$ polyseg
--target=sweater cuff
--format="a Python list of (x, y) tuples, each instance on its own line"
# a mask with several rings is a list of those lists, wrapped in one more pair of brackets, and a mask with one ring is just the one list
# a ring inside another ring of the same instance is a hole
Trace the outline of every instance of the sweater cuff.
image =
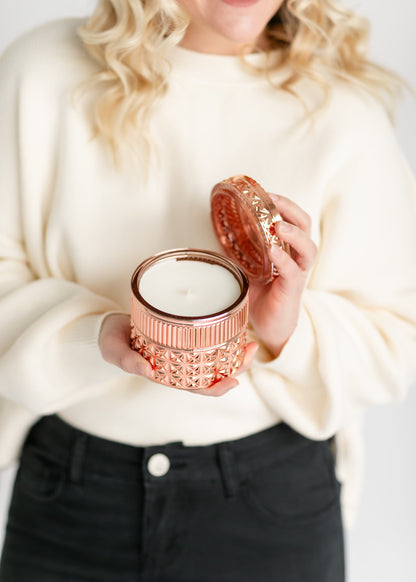
[[(115, 380), (125, 374), (121, 369), (105, 361), (102, 356), (98, 344), (99, 333), (104, 319), (109, 313), (91, 314), (80, 317), (64, 327), (48, 342), (39, 345), (20, 367), (18, 389), (4, 390), (4, 397), (25, 409), (37, 415), (52, 414), (76, 403), (93, 397), (111, 386)], [(3, 357), (2, 369), (5, 385), (13, 388), (16, 375), (16, 363), (12, 353), (9, 357)], [(23, 350), (19, 345), (19, 351)]]
[(317, 359), (316, 354), (317, 350), (316, 345), (315, 333), (310, 319), (306, 309), (302, 307), (300, 313), (296, 329), (293, 333), (277, 358), (273, 358), (270, 353), (264, 346), (260, 346), (256, 357), (255, 364), (260, 364), (263, 369), (273, 371), (292, 383), (296, 385), (307, 386), (311, 384), (311, 380), (317, 374), (316, 365)]
[(79, 375), (82, 374), (82, 383), (86, 386), (99, 384), (120, 376), (124, 373), (121, 369), (116, 366), (105, 361), (102, 356), (98, 342), (101, 329), (104, 321), (109, 315), (119, 313), (117, 310), (98, 315), (94, 314), (82, 317), (75, 321), (66, 329), (62, 330), (59, 345), (59, 352), (58, 357), (59, 373), (68, 380), (73, 376), (75, 385), (79, 379)]

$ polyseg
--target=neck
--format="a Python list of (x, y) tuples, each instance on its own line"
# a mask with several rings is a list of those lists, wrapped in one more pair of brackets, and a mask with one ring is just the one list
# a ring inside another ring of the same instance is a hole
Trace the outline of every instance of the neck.
[(242, 43), (238, 43), (223, 37), (219, 35), (207, 34), (200, 30), (196, 31), (188, 28), (180, 44), (184, 48), (197, 52), (216, 55), (223, 55), (234, 56), (253, 53), (265, 48), (265, 43), (263, 38), (257, 39), (251, 42)]

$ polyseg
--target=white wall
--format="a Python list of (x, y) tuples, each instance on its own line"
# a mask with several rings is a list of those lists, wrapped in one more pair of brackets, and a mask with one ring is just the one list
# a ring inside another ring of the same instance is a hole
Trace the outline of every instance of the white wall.
[[(413, 497), (416, 486), (416, 476), (414, 446), (416, 442), (416, 390), (413, 390), (402, 405), (373, 409), (368, 413), (365, 432), (367, 465), (360, 513), (355, 527), (347, 538), (349, 582), (414, 582), (416, 578), (416, 562), (413, 555), (416, 538), (416, 504)], [(398, 0), (384, 4), (378, 0), (344, 0), (370, 18), (372, 25), (372, 52), (375, 59), (401, 73), (416, 89), (416, 36), (414, 32), (414, 22), (416, 15), (414, 0)], [(31, 26), (57, 17), (87, 14), (96, 3), (92, 0), (0, 0), (0, 51), (16, 36)], [(398, 138), (415, 174), (416, 172), (416, 104), (410, 97), (406, 97), (401, 106), (397, 121)], [(0, 474), (0, 545), (5, 516), (13, 470)]]
[[(416, 582), (416, 561), (414, 557), (416, 538), (416, 504), (414, 498), (416, 487), (416, 456), (414, 450), (416, 442), (416, 384), (406, 400), (402, 405), (376, 408), (368, 412), (365, 427), (366, 453), (366, 471), (358, 521), (347, 539), (349, 582)], [(414, 22), (416, 14), (415, 0), (397, 0), (393, 2), (382, 2), (375, 0), (343, 0), (369, 18), (372, 26), (371, 48), (374, 59), (401, 74), (416, 90), (416, 38), (414, 32)], [(416, 100), (408, 94), (402, 103), (397, 116), (397, 135), (414, 174), (416, 174)], [(392, 192), (392, 204), (394, 204), (394, 192)]]

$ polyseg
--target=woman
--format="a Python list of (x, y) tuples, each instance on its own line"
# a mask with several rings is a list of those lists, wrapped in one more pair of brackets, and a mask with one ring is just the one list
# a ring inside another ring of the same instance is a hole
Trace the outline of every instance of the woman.
[[(1, 396), (1, 462), (20, 456), (0, 571), (0, 582), (96, 581), (332, 581), (344, 581), (343, 522), (353, 515), (360, 453), (356, 427), (366, 406), (401, 399), (414, 376), (416, 260), (416, 202), (414, 183), (397, 145), (383, 103), (397, 88), (396, 78), (368, 62), (361, 50), (366, 31), (362, 20), (335, 2), (318, 0), (102, 0), (89, 22), (67, 21), (50, 24), (23, 37), (5, 53), (0, 66), (1, 191), (0, 246)], [(277, 236), (292, 247), (290, 255), (273, 246), (270, 256), (280, 275), (270, 285), (250, 287), (251, 341), (240, 373), (203, 390), (177, 390), (155, 383), (150, 364), (129, 347), (129, 288), (132, 271), (143, 259), (168, 248), (191, 247), (220, 250), (209, 220), (209, 193), (218, 180), (243, 172), (270, 190), (282, 218)]]

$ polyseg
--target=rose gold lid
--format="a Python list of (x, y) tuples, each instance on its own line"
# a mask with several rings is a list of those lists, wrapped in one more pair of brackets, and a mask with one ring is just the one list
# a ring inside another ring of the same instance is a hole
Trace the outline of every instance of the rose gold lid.
[(245, 271), (249, 279), (257, 284), (267, 284), (278, 274), (269, 257), (269, 249), (272, 244), (277, 244), (289, 253), (289, 246), (277, 237), (274, 226), (281, 218), (271, 198), (261, 186), (253, 179), (244, 175), (237, 175), (220, 182), (213, 187), (211, 194), (211, 217), (215, 232), (226, 254), (237, 262)]

